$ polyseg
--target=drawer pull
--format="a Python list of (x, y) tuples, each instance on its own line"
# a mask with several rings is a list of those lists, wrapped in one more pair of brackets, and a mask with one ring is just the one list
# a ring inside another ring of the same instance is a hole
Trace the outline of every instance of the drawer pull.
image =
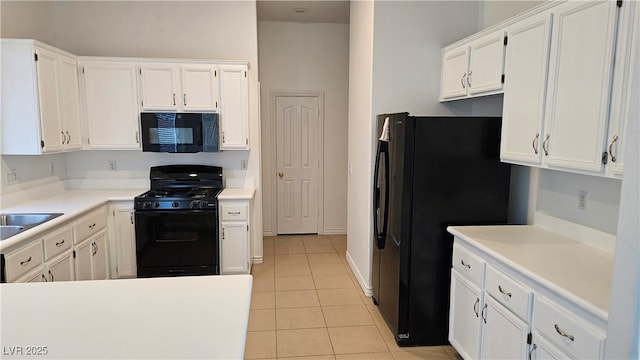
[(529, 355), (528, 359), (531, 360), (533, 359), (533, 354), (534, 352), (537, 348), (537, 344), (533, 344), (530, 351), (529, 350)]
[(89, 225), (89, 229), (93, 229), (96, 225), (96, 223), (92, 223), (94, 224)]
[(64, 238), (61, 242), (57, 242), (54, 244), (58, 247), (62, 245), (62, 243), (63, 245), (65, 241)]
[(23, 261), (20, 262), (20, 265), (25, 265), (29, 263), (32, 259), (31, 255), (27, 260)]
[(475, 304), (474, 302), (473, 310), (474, 308), (474, 312), (477, 318), (478, 317), (479, 317), (478, 307), (480, 298), (477, 298)]
[(461, 261), (462, 266), (467, 267), (469, 270), (471, 267), (471, 265), (470, 264), (466, 264), (462, 258)]
[(500, 286), (502, 285), (498, 285), (498, 288), (501, 293), (505, 295), (506, 295), (511, 298), (513, 293), (509, 292), (504, 291), (502, 287)]
[(576, 338), (572, 335), (566, 333), (562, 330), (561, 330), (557, 324), (554, 324), (555, 329), (558, 334), (569, 339), (569, 340), (574, 341), (575, 339)]
[(229, 212), (226, 212), (230, 215), (240, 215), (241, 213), (240, 211), (234, 212), (227, 211)]

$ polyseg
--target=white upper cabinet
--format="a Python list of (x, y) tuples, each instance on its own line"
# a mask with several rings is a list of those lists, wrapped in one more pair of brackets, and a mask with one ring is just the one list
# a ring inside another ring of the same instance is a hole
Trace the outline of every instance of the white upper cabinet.
[(33, 40), (22, 40), (2, 39), (2, 154), (33, 155), (79, 149), (82, 145), (80, 126), (76, 58), (72, 55)]
[(541, 139), (543, 130), (546, 93), (546, 80), (548, 71), (551, 22), (551, 13), (543, 13), (517, 23), (507, 29), (508, 41), (506, 52), (505, 77), (501, 150), (501, 160), (510, 162), (539, 165), (541, 161)]
[(81, 60), (80, 66), (82, 70), (82, 89), (84, 97), (88, 139), (88, 147), (92, 149), (140, 149), (139, 136), (139, 115), (136, 67), (136, 63), (111, 61), (88, 60)]
[(547, 107), (543, 148), (546, 164), (552, 167), (599, 172), (603, 167), (603, 156), (609, 108), (617, 17), (617, 6), (615, 1), (581, 2), (564, 3), (551, 10), (554, 16), (547, 101)]
[(248, 90), (247, 65), (219, 64), (220, 80), (220, 100), (221, 104), (220, 115), (221, 145), (221, 150), (249, 150), (249, 137)]
[(205, 111), (214, 112), (218, 111), (218, 98), (217, 65), (211, 64), (182, 64), (156, 62), (152, 63), (141, 63), (139, 72), (140, 78), (140, 86), (141, 106), (144, 111)]
[(478, 39), (453, 48), (447, 48), (443, 51), (442, 66), (441, 93), (440, 97), (441, 101), (494, 94), (502, 92), (502, 80), (504, 60), (504, 46), (505, 38), (504, 31), (500, 30), (486, 35)]

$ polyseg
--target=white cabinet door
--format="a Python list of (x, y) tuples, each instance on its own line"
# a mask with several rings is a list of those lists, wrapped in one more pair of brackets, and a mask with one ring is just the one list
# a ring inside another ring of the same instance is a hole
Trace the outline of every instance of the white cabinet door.
[(469, 59), (469, 49), (468, 44), (454, 49), (443, 52), (441, 88), (441, 99), (448, 99), (465, 96), (467, 95), (467, 75)]
[(534, 332), (534, 337), (530, 352), (528, 359), (533, 360), (558, 360), (571, 358), (559, 349), (549, 342), (542, 337), (538, 332)]
[(182, 89), (182, 106), (185, 111), (218, 111), (218, 95), (217, 66), (206, 64), (183, 64), (181, 67)]
[(74, 271), (72, 257), (72, 253), (70, 251), (47, 263), (46, 272), (45, 276), (48, 278), (48, 281), (70, 281), (74, 280)]
[(490, 296), (485, 294), (485, 303), (481, 313), (483, 322), (482, 327), (482, 341), (481, 354), (480, 358), (485, 359), (522, 359), (526, 358), (528, 349), (527, 338), (530, 329), (528, 325)]
[(451, 288), (449, 336), (449, 340), (459, 354), (465, 359), (477, 359), (480, 351), (482, 321), (480, 315), (483, 305), (483, 294), (479, 288), (464, 278), (453, 269), (451, 279)]
[(74, 262), (75, 264), (75, 280), (93, 280), (92, 269), (92, 257), (93, 245), (92, 241), (87, 240), (82, 243), (75, 248)]
[(219, 65), (220, 80), (220, 128), (222, 136), (221, 146), (221, 150), (245, 150), (249, 149), (248, 129), (248, 90), (247, 65), (227, 65)]
[(83, 86), (85, 101), (88, 130), (88, 141), (90, 149), (140, 149), (139, 136), (139, 114), (136, 69), (136, 65), (132, 63), (120, 62), (101, 62), (87, 61), (82, 63), (83, 75)]
[(504, 66), (504, 46), (505, 32), (501, 30), (488, 35), (470, 44), (470, 50), (469, 71), (467, 75), (468, 95), (480, 94), (486, 92), (498, 90), (502, 88), (502, 77)]
[(110, 234), (112, 240), (112, 244), (115, 248), (115, 278), (135, 278), (137, 274), (136, 261), (136, 253), (135, 230), (133, 206), (133, 202), (129, 202), (122, 204), (112, 205), (113, 228)]
[(176, 111), (178, 108), (178, 99), (179, 95), (178, 82), (178, 73), (176, 69), (176, 65), (172, 63), (142, 63), (140, 66), (140, 91), (143, 111)]
[(60, 111), (58, 92), (58, 81), (59, 77), (58, 70), (58, 54), (42, 48), (36, 47), (37, 60), (36, 64), (39, 101), (41, 135), (43, 143), (42, 152), (45, 153), (61, 151), (64, 149), (63, 142), (64, 133), (61, 128)]
[(76, 150), (81, 149), (83, 145), (82, 138), (82, 129), (79, 111), (80, 107), (79, 102), (78, 76), (77, 63), (76, 58), (60, 55), (59, 60), (59, 85), (61, 122), (62, 126), (61, 130), (64, 131), (63, 141), (65, 150)]
[(508, 44), (506, 50), (506, 58), (502, 129), (501, 142), (501, 160), (508, 162), (513, 162), (537, 165), (541, 163), (541, 136), (544, 121), (549, 49), (551, 16), (548, 12), (517, 23), (508, 29)]
[(613, 61), (617, 12), (616, 1), (581, 2), (567, 2), (552, 9), (554, 18), (551, 50), (545, 138), (543, 142), (547, 165), (572, 169), (594, 171), (602, 171), (602, 155), (605, 149), (605, 134), (608, 117)]
[(38, 271), (30, 273), (27, 275), (21, 278), (14, 281), (12, 281), (16, 283), (37, 282), (46, 282), (48, 281), (43, 272), (41, 268)]
[(108, 279), (108, 253), (106, 237), (106, 231), (104, 231), (92, 238), (92, 276), (94, 280), (104, 280)]
[(221, 264), (221, 274), (245, 274), (249, 272), (249, 253), (248, 224), (245, 222), (221, 222), (220, 260)]

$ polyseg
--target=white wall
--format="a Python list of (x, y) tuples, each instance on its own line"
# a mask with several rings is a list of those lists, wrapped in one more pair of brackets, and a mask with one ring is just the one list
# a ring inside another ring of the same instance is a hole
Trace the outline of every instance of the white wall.
[(349, 95), (348, 154), (348, 180), (347, 259), (354, 273), (365, 293), (371, 294), (371, 220), (372, 198), (371, 194), (373, 169), (371, 159), (372, 149), (372, 140), (374, 132), (372, 102), (374, 3), (367, 1), (352, 1), (350, 9)]
[(55, 29), (54, 12), (55, 2), (49, 1), (2, 1), (0, 4), (0, 37), (7, 38), (24, 38), (35, 39), (48, 44), (54, 44), (56, 40), (55, 33)]
[(479, 4), (478, 29), (481, 30), (498, 23), (517, 14), (536, 6), (545, 2), (546, 1), (516, 0), (501, 1), (499, 0), (490, 0), (488, 1), (480, 1)]
[(275, 235), (277, 231), (276, 202), (276, 166), (275, 121), (272, 117), (271, 95), (275, 92), (294, 92), (317, 91), (324, 93), (323, 153), (324, 165), (324, 193), (320, 194), (324, 204), (324, 210), (320, 218), (319, 229), (320, 233), (346, 233), (347, 225), (347, 159), (344, 155), (347, 151), (347, 117), (348, 113), (349, 25), (334, 23), (314, 23), (264, 22), (258, 24), (259, 49), (261, 80), (261, 100), (263, 172), (263, 187), (268, 190), (263, 193), (264, 215), (263, 227), (265, 235)]

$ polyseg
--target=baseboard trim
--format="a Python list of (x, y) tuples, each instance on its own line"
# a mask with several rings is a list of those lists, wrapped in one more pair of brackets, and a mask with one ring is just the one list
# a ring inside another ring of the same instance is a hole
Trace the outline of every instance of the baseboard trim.
[(373, 293), (372, 288), (366, 285), (366, 281), (364, 279), (362, 275), (356, 266), (348, 251), (346, 253), (347, 264), (348, 263), (353, 273), (365, 295), (365, 296), (370, 297), (374, 294)]
[(252, 259), (252, 264), (261, 264), (265, 261), (264, 260), (263, 256), (253, 256)]

